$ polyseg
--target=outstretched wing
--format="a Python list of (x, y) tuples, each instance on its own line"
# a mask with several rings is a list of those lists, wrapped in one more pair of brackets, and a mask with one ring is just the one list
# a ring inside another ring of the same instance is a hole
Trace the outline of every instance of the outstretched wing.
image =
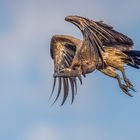
[[(57, 36), (53, 36), (51, 42), (51, 46), (50, 50), (51, 56), (53, 60), (54, 64), (54, 73), (59, 73), (62, 69), (70, 67), (73, 59), (75, 55), (77, 47), (76, 44), (80, 43), (81, 41), (78, 39), (73, 38), (75, 37), (60, 35), (55, 35)], [(54, 101), (54, 103), (56, 102), (59, 96), (62, 89), (63, 88), (64, 95), (63, 96), (63, 100), (61, 104), (62, 105), (64, 104), (68, 96), (69, 92), (69, 85), (71, 88), (72, 98), (71, 103), (73, 103), (74, 98), (77, 91), (77, 81), (76, 77), (65, 78), (63, 77), (54, 77), (54, 80), (52, 92), (51, 96), (52, 96), (56, 85), (56, 81), (58, 80), (58, 92), (56, 97)], [(78, 77), (79, 80), (82, 85), (82, 81), (81, 77)]]
[(132, 40), (132, 39), (121, 33), (116, 31), (116, 30), (112, 29), (114, 28), (106, 24), (102, 21), (96, 22), (98, 21), (87, 20), (86, 24), (88, 29), (89, 29), (89, 33), (90, 32), (94, 35), (94, 39), (96, 39), (99, 45), (101, 45), (109, 47), (109, 46), (114, 47), (118, 47), (119, 49), (119, 46), (121, 50), (123, 48), (126, 49), (132, 49), (132, 47), (134, 44)]
[(104, 46), (109, 47), (115, 47), (121, 50), (128, 50), (132, 49), (133, 43), (132, 39), (131, 39), (125, 35), (114, 30), (113, 27), (110, 26), (102, 22), (103, 21), (98, 22), (94, 21), (84, 18), (83, 23), (84, 21), (84, 30), (83, 32), (85, 40), (89, 42), (89, 46), (95, 47), (94, 48), (96, 55), (100, 57), (103, 63), (102, 55), (101, 54), (101, 50), (104, 51)]

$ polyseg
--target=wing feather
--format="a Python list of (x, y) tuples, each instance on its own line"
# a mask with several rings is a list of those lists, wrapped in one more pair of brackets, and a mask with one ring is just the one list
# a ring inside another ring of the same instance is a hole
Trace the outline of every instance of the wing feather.
[[(59, 82), (58, 81), (59, 86), (58, 84), (58, 90), (57, 95), (53, 103), (54, 104), (57, 100), (59, 98), (62, 86), (62, 78), (58, 78)], [(53, 93), (53, 92), (52, 91), (52, 93)]]
[(97, 27), (102, 34), (104, 34), (108, 39), (109, 37), (109, 43), (105, 38), (104, 42), (105, 44), (110, 45), (111, 44), (112, 46), (112, 43), (117, 44), (123, 45), (121, 44), (129, 45), (133, 46), (134, 44), (132, 40), (132, 39), (121, 33), (116, 31), (117, 30), (112, 29), (114, 28), (110, 26), (100, 21), (101, 22), (95, 22), (97, 25)]
[[(50, 50), (51, 56), (54, 62), (54, 73), (59, 73), (62, 69), (70, 67), (73, 59), (75, 55), (76, 51), (76, 44), (73, 43), (74, 38), (70, 36), (58, 35), (60, 36), (53, 36), (51, 42), (51, 46)], [(63, 93), (64, 91), (63, 99), (61, 104), (62, 106), (65, 102), (68, 96), (70, 90), (69, 89), (69, 85), (71, 88), (71, 92), (72, 96), (71, 103), (73, 103), (74, 97), (77, 91), (77, 84), (76, 77), (65, 78), (63, 77), (54, 77), (54, 81), (53, 86), (51, 97), (52, 97), (53, 93), (54, 92), (57, 80), (58, 78), (58, 88), (57, 95), (53, 103), (54, 104), (58, 99), (60, 95), (63, 86)], [(82, 83), (82, 79), (83, 78), (79, 77), (78, 78), (81, 84)], [(81, 41), (77, 39), (76, 41)]]

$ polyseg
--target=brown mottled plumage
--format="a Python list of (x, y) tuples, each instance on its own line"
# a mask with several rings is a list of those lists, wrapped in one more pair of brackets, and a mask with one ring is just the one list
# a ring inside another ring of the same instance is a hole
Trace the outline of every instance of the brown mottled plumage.
[[(70, 22), (77, 26), (81, 31), (83, 35), (83, 40), (78, 39), (71, 36), (63, 35), (56, 35), (52, 37), (51, 44), (51, 55), (54, 61), (54, 84), (52, 93), (53, 93), (57, 78), (59, 82), (58, 89), (58, 93), (56, 98), (54, 102), (58, 99), (63, 84), (64, 96), (61, 106), (63, 105), (68, 95), (69, 91), (69, 85), (71, 86), (72, 98), (72, 102), (73, 102), (77, 87), (76, 79), (78, 78), (82, 84), (81, 75), (85, 76), (87, 74), (92, 72), (96, 69), (100, 71), (110, 77), (112, 77), (118, 80), (119, 85), (123, 92), (130, 96), (133, 96), (129, 93), (129, 89), (135, 91), (131, 82), (127, 78), (125, 74), (124, 65), (126, 64), (135, 68), (140, 68), (140, 51), (133, 50), (133, 41), (126, 36), (114, 30), (113, 27), (109, 26), (102, 22), (96, 22), (83, 17), (75, 16), (69, 16), (64, 19)], [(122, 84), (119, 74), (116, 73), (116, 69), (122, 72), (123, 79), (125, 84)]]

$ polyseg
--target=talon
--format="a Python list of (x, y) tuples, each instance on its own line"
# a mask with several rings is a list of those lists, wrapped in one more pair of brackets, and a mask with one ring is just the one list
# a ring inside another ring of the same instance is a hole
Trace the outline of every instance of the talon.
[(130, 79), (125, 79), (125, 81), (127, 85), (128, 86), (133, 87), (133, 84), (128, 80)]
[(133, 97), (129, 92), (128, 86), (123, 84), (123, 85), (120, 86), (120, 87), (124, 93), (131, 97)]
[(125, 79), (125, 82), (128, 88), (135, 92), (137, 91), (135, 90), (133, 84), (128, 80), (130, 79)]
[(132, 91), (136, 92), (136, 91), (133, 87), (129, 87)]

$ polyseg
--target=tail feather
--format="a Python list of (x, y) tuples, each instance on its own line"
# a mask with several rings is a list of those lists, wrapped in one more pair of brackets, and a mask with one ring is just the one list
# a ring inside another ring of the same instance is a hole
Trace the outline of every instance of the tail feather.
[(140, 51), (136, 50), (131, 50), (129, 51), (123, 51), (124, 53), (132, 57), (140, 57)]
[(140, 59), (136, 58), (135, 57), (135, 61), (139, 66), (140, 64)]
[(127, 56), (128, 54), (128, 58), (126, 59), (125, 60), (125, 61), (127, 64), (128, 65), (135, 68), (140, 69), (140, 51), (136, 50), (132, 50), (128, 51), (123, 51)]

